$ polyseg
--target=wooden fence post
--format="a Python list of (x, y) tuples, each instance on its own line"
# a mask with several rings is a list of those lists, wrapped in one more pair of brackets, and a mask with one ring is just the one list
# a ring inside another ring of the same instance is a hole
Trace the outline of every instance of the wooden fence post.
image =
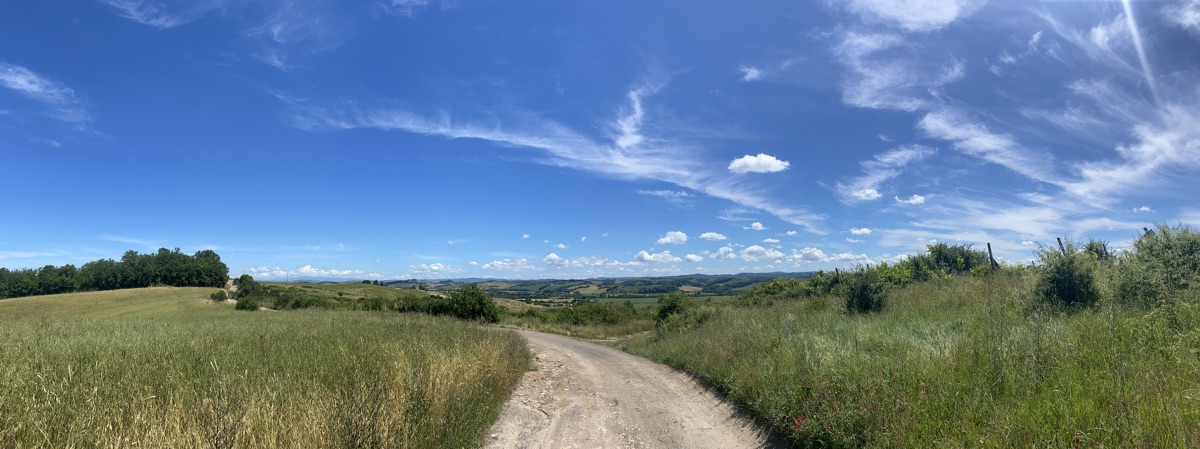
[(991, 245), (989, 241), (987, 244), (989, 259), (991, 266), (992, 270), (996, 270), (999, 266), (995, 259), (994, 258)]
[(1067, 255), (1067, 252), (1061, 238), (1057, 238), (1058, 244), (1060, 248), (1060, 249), (1064, 255)]

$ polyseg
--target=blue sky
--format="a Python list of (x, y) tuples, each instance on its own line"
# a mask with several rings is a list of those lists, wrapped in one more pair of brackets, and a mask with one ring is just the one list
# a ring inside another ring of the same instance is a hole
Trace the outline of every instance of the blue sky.
[(0, 10), (0, 266), (18, 268), (83, 262), (157, 248), (216, 249), (233, 271), (267, 279), (383, 279), (463, 277), (550, 278), (817, 270), (894, 260), (936, 241), (992, 246), (1003, 260), (1020, 263), (1056, 237), (1107, 239), (1119, 248), (1152, 223), (1200, 222), (1200, 1), (1101, 1), (863, 0), (724, 2), (394, 0), (390, 1), (80, 0), (60, 2), (3, 2)]

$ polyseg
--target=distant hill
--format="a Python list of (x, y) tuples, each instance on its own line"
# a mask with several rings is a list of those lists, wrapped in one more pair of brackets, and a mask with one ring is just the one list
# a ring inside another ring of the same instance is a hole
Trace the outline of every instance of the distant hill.
[(382, 285), (397, 288), (416, 288), (432, 291), (444, 291), (454, 289), (469, 283), (477, 283), (494, 297), (516, 299), (541, 299), (564, 298), (584, 299), (591, 298), (656, 296), (678, 291), (704, 296), (729, 296), (742, 294), (757, 285), (778, 278), (808, 279), (816, 272), (772, 272), (768, 273), (745, 273), (722, 275), (697, 274), (659, 277), (651, 277), (519, 280), (469, 278), (438, 280), (408, 280), (384, 281)]

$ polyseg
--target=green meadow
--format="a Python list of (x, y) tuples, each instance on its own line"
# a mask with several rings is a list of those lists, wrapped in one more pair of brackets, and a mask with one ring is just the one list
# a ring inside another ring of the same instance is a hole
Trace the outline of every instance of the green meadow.
[(8, 299), (0, 303), (0, 448), (82, 447), (374, 447), (401, 448), (478, 446), (531, 360), (524, 342), (513, 333), (481, 327), (470, 322), (418, 314), (317, 310), (244, 312), (206, 299), (213, 289), (163, 287)]

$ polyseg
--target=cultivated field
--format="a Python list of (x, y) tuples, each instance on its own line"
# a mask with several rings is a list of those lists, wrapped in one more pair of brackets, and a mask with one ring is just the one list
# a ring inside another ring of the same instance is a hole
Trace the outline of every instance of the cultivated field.
[(455, 320), (418, 314), (309, 310), (278, 312), (243, 312), (205, 300), (212, 288), (149, 288), (0, 300), (0, 448), (43, 447), (476, 447), (531, 361), (526, 346), (517, 335)]

